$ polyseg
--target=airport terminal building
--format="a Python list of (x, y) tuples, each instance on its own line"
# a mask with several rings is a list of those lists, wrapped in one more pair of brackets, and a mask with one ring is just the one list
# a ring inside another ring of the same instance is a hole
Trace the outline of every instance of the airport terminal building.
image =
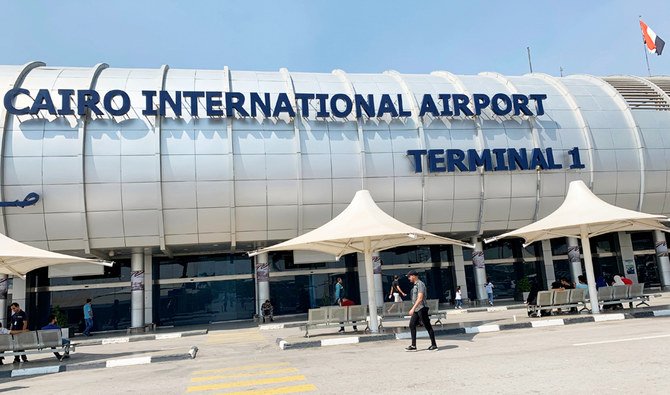
[[(562, 238), (523, 246), (520, 239), (481, 245), (483, 239), (529, 224), (558, 208), (572, 180), (582, 180), (601, 198), (620, 207), (670, 216), (670, 77), (654, 77), (573, 75), (559, 78), (539, 73), (510, 77), (486, 71), (477, 75), (455, 75), (444, 70), (426, 74), (354, 74), (339, 70), (327, 73), (208, 70), (114, 68), (102, 63), (92, 67), (53, 67), (36, 61), (22, 66), (0, 66), (0, 84), (3, 104), (0, 108), (0, 231), (13, 239), (54, 251), (115, 261), (109, 268), (78, 266), (44, 269), (0, 282), (0, 295), (26, 306), (35, 327), (41, 324), (56, 305), (73, 326), (82, 320), (81, 306), (90, 296), (96, 313), (96, 330), (118, 329), (152, 322), (161, 325), (180, 325), (252, 318), (259, 302), (271, 298), (277, 314), (305, 313), (309, 308), (332, 304), (335, 278), (343, 277), (347, 296), (360, 304), (369, 298), (361, 258), (353, 254), (339, 258), (300, 251), (247, 256), (247, 252), (298, 236), (329, 221), (346, 207), (358, 189), (367, 189), (383, 211), (414, 227), (477, 245), (475, 250), (441, 245), (398, 248), (381, 253), (381, 286), (374, 291), (378, 298), (388, 293), (392, 276), (416, 268), (429, 286), (429, 296), (449, 303), (459, 285), (470, 300), (482, 299), (483, 284), (473, 265), (473, 255), (483, 252), (486, 275), (494, 282), (496, 298), (518, 298), (525, 278), (536, 276), (546, 286), (559, 277), (573, 278), (582, 271), (577, 240)], [(649, 287), (670, 287), (670, 271), (665, 236), (660, 232), (615, 232), (592, 239), (596, 277), (623, 273)]]

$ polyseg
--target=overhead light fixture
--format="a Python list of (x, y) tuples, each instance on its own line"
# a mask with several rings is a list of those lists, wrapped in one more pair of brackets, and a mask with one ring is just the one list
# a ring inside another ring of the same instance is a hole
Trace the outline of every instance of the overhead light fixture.
[(110, 250), (108, 253), (109, 257), (113, 257), (115, 255), (115, 251), (114, 250)]
[(418, 238), (418, 236), (417, 235), (413, 233), (410, 233), (406, 235), (409, 237), (409, 238), (414, 240)]

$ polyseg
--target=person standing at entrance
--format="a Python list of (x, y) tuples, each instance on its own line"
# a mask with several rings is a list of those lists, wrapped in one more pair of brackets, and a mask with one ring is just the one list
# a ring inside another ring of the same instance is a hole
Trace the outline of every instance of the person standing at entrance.
[(411, 345), (405, 348), (406, 351), (416, 351), (416, 328), (420, 320), (428, 333), (431, 341), (431, 346), (427, 349), (430, 351), (435, 351), (439, 349), (436, 344), (434, 332), (431, 324), (428, 312), (429, 309), (426, 304), (427, 289), (425, 285), (418, 277), (418, 272), (415, 270), (410, 270), (407, 275), (410, 282), (414, 285), (411, 291), (411, 294), (413, 305), (408, 314), (411, 316), (409, 324), (411, 335)]
[(86, 336), (90, 336), (90, 333), (93, 327), (93, 312), (91, 304), (92, 299), (88, 298), (85, 305), (83, 306), (84, 318), (86, 326), (83, 333)]
[(488, 296), (488, 302), (490, 306), (493, 306), (493, 290), (494, 286), (488, 277), (485, 286), (486, 292)]
[[(13, 333), (17, 333), (24, 332), (28, 331), (28, 316), (20, 307), (18, 303), (15, 302), (10, 305), (10, 307), (12, 314), (10, 318), (10, 323), (9, 330)], [(21, 359), (25, 362), (28, 362), (27, 356), (24, 354), (20, 356), (16, 355), (13, 362), (16, 363), (20, 363)], [(25, 350), (17, 350), (19, 353)]]
[(455, 309), (462, 309), (462, 298), (461, 287), (459, 286), (457, 286), (455, 300)]
[(341, 306), (342, 299), (344, 296), (344, 289), (343, 282), (342, 278), (338, 277), (336, 281), (334, 299), (335, 297), (336, 304)]

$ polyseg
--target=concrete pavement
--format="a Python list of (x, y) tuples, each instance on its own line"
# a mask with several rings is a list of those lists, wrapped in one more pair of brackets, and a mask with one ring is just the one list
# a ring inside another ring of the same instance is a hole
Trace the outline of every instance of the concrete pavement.
[[(476, 391), (491, 394), (571, 393), (584, 394), (596, 392), (666, 394), (670, 379), (667, 375), (667, 353), (670, 349), (669, 318), (653, 318), (560, 327), (541, 328), (535, 331), (518, 331), (438, 336), (438, 352), (421, 351), (409, 353), (403, 351), (406, 341), (381, 342), (287, 352), (280, 351), (266, 332), (250, 329), (216, 331), (197, 337), (88, 347), (84, 352), (111, 351), (119, 354), (126, 346), (137, 352), (140, 348), (183, 348), (195, 339), (199, 340), (201, 351), (196, 359), (156, 364), (62, 373), (28, 378), (18, 378), (0, 384), (0, 391), (12, 392), (88, 394), (92, 393), (200, 394), (229, 393), (253, 394), (304, 393), (340, 394), (356, 393), (385, 394), (389, 392), (439, 394), (470, 394)], [(427, 340), (418, 340), (420, 350), (428, 346)]]

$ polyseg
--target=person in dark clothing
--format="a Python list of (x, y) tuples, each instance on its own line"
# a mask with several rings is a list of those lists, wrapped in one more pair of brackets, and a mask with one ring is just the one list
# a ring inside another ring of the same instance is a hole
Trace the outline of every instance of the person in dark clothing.
[(411, 291), (413, 306), (409, 311), (409, 315), (411, 316), (409, 324), (411, 335), (411, 345), (405, 348), (406, 351), (416, 351), (416, 328), (420, 320), (421, 321), (429, 334), (431, 344), (428, 350), (430, 351), (434, 351), (438, 350), (433, 329), (430, 320), (428, 313), (429, 308), (426, 304), (427, 289), (425, 285), (418, 277), (418, 272), (415, 270), (410, 270), (407, 276), (414, 285)]
[[(42, 327), (42, 330), (61, 330), (61, 327), (57, 323), (57, 319), (55, 315), (51, 314), (48, 318), (48, 324)], [(63, 361), (65, 359), (69, 358), (69, 351), (67, 351), (61, 356), (59, 352), (54, 352), (54, 354), (59, 361)], [(70, 340), (62, 337), (62, 345), (70, 344)], [(53, 346), (52, 349), (56, 349)]]
[[(14, 302), (10, 306), (12, 313), (10, 319), (10, 323), (9, 330), (13, 333), (25, 332), (28, 331), (28, 316), (20, 307), (18, 303)], [(16, 363), (20, 363), (22, 358), (23, 362), (28, 362), (27, 356), (25, 354), (20, 356), (16, 355), (13, 362)], [(19, 353), (25, 350), (17, 350)]]
[(261, 308), (262, 312), (262, 322), (265, 323), (266, 317), (270, 317), (269, 318), (272, 323), (274, 321), (273, 316), (273, 307), (269, 299), (265, 299), (267, 300), (262, 304)]

